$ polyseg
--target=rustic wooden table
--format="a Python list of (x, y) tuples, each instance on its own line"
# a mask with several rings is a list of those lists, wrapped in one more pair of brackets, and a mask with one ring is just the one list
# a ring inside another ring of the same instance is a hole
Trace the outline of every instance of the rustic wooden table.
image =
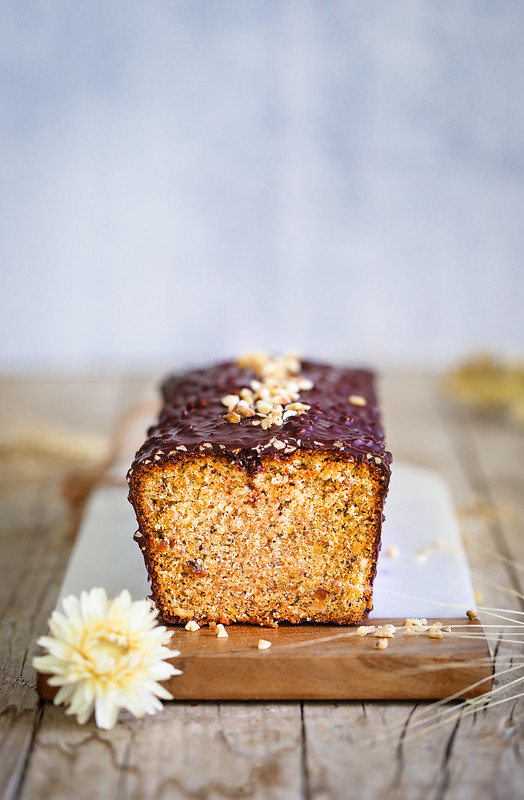
[[(0, 575), (2, 689), (0, 721), (0, 787), (5, 798), (202, 798), (432, 798), (520, 798), (524, 796), (524, 757), (521, 746), (524, 729), (522, 627), (486, 628), (493, 632), (496, 681), (493, 692), (481, 705), (398, 702), (171, 702), (160, 715), (137, 720), (125, 714), (112, 732), (102, 732), (91, 722), (81, 728), (61, 709), (38, 701), (31, 661), (55, 603), (75, 535), (61, 488), (62, 473), (32, 468), (21, 470), (12, 453), (0, 450), (1, 548)], [(502, 621), (487, 611), (481, 615), (485, 625), (524, 623), (523, 587), (524, 575), (524, 435), (499, 419), (483, 417), (450, 406), (442, 397), (438, 378), (417, 374), (384, 376), (381, 388), (389, 445), (397, 458), (437, 469), (448, 481), (458, 508), (480, 606), (509, 610)], [(4, 378), (0, 383), (3, 419), (33, 419), (109, 436), (122, 412), (134, 403), (155, 397), (156, 376), (71, 377), (52, 379)]]

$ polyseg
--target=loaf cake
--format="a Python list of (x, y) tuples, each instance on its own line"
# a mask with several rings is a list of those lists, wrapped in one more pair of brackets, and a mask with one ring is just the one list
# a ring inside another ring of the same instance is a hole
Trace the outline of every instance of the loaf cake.
[(136, 455), (128, 474), (129, 496), (140, 528), (134, 536), (143, 553), (152, 588), (152, 595), (165, 621), (181, 625), (193, 620), (200, 624), (244, 622), (269, 626), (306, 621), (350, 624), (363, 620), (372, 607), (372, 589), (377, 563), (384, 506), (390, 475), (391, 454), (386, 451), (371, 371), (335, 367), (290, 356), (275, 358), (255, 353), (233, 362), (169, 377), (162, 386), (163, 404), (157, 424), (148, 431), (148, 438)]

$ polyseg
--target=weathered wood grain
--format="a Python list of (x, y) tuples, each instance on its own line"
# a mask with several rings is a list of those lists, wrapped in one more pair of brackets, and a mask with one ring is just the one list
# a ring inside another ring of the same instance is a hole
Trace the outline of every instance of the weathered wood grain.
[[(475, 465), (474, 478), (478, 499), (478, 513), (484, 515), (492, 543), (487, 545), (487, 556), (493, 556), (494, 551), (503, 558), (510, 581), (507, 588), (509, 594), (512, 590), (524, 593), (524, 492), (522, 484), (524, 459), (524, 432), (513, 427), (506, 421), (498, 417), (465, 410), (454, 409), (449, 415), (456, 425), (462, 425), (467, 433), (471, 458)], [(524, 611), (524, 603), (520, 597), (520, 609)]]
[[(0, 544), (2, 555), (0, 562), (0, 661), (2, 667), (2, 680), (0, 686), (0, 796), (8, 798), (17, 796), (40, 718), (40, 705), (35, 689), (35, 674), (31, 664), (32, 657), (37, 654), (36, 639), (46, 628), (46, 621), (55, 604), (72, 544), (74, 532), (57, 475), (43, 473), (37, 483), (31, 481), (14, 489), (1, 487)], [(36, 420), (44, 424), (58, 424), (95, 432), (109, 431), (115, 423), (117, 388), (114, 379), (95, 382), (99, 392), (99, 402), (90, 408), (90, 381), (23, 379), (3, 379), (0, 383), (3, 416), (19, 419)]]
[(40, 490), (25, 498), (26, 506), (18, 505), (19, 514), (5, 502), (0, 524), (1, 545), (2, 549), (0, 591), (2, 614), (0, 622), (0, 662), (2, 666), (2, 681), (0, 687), (0, 790), (5, 797), (15, 796), (18, 783), (23, 773), (26, 757), (29, 752), (39, 712), (38, 700), (35, 690), (35, 678), (31, 660), (37, 651), (35, 640), (45, 626), (47, 617), (54, 605), (66, 564), (71, 537), (64, 518), (63, 504), (57, 496), (52, 497), (47, 486), (45, 498)]
[(21, 797), (27, 800), (37, 797), (51, 797), (55, 800), (90, 800), (94, 797), (140, 800), (176, 798), (271, 798), (280, 799), (300, 797), (302, 779), (300, 706), (296, 704), (262, 704), (170, 703), (159, 717), (140, 720), (127, 719), (110, 732), (99, 731), (92, 722), (81, 728), (59, 710), (50, 708), (46, 725), (42, 727)]

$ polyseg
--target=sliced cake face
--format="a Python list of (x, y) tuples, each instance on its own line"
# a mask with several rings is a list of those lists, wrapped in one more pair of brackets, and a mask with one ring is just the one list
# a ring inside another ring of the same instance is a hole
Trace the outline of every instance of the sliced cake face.
[[(379, 546), (383, 506), (388, 484), (390, 456), (384, 446), (371, 374), (305, 362), (292, 380), (264, 398), (260, 371), (252, 366), (224, 365), (168, 379), (164, 387), (164, 405), (159, 422), (138, 454), (129, 473), (130, 495), (139, 523), (138, 540), (144, 554), (155, 599), (165, 620), (176, 622), (248, 622), (270, 625), (280, 621), (299, 622), (304, 620), (346, 623), (360, 621), (371, 608), (373, 583)], [(284, 392), (291, 385), (291, 397)]]

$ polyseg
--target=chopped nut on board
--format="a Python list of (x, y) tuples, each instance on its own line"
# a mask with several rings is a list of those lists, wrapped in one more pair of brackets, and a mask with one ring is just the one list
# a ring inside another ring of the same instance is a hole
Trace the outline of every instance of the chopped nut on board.
[(377, 626), (377, 627), (374, 633), (374, 638), (394, 638), (396, 627), (391, 624), (387, 624), (383, 626)]
[(357, 629), (357, 635), (361, 637), (365, 636), (369, 633), (373, 633), (376, 629), (374, 625), (371, 625), (367, 626), (359, 626)]

